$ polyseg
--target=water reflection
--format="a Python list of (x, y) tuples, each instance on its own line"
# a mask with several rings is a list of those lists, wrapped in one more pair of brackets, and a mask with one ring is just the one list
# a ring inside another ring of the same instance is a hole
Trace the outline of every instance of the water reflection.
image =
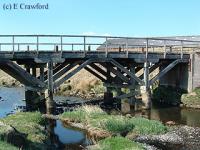
[[(200, 110), (194, 109), (189, 109), (177, 107), (172, 107), (160, 106), (156, 106), (154, 104), (151, 110), (146, 110), (136, 111), (136, 112), (132, 109), (128, 112), (125, 113), (129, 113), (133, 116), (141, 116), (149, 119), (158, 120), (164, 123), (169, 122), (167, 121), (172, 121), (176, 123), (176, 124), (180, 124), (185, 125), (196, 127), (200, 127)], [(129, 107), (131, 108), (130, 105)], [(122, 109), (124, 108), (123, 106)], [(123, 113), (123, 110), (122, 111)]]
[(87, 145), (88, 141), (84, 133), (83, 132), (64, 127), (61, 121), (57, 120), (48, 120), (47, 131), (48, 131), (51, 142), (51, 145), (54, 146), (55, 149), (64, 150), (74, 149), (78, 150), (82, 150)]

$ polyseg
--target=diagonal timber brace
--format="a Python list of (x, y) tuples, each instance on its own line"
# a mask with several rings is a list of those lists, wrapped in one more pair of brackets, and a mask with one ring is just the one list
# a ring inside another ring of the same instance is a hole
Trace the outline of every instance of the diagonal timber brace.
[(71, 77), (73, 76), (82, 69), (92, 62), (92, 59), (90, 59), (86, 61), (79, 66), (75, 69), (66, 75), (61, 79), (59, 81), (55, 82), (54, 86), (54, 90), (55, 89), (60, 86), (63, 82), (67, 80)]
[[(123, 81), (128, 83), (130, 81), (128, 77), (124, 76), (120, 71), (115, 69), (112, 67), (110, 67), (110, 71), (118, 77), (122, 79)], [(106, 67), (105, 63), (104, 65), (103, 63), (102, 66)]]
[(155, 81), (159, 79), (163, 76), (175, 66), (179, 63), (183, 61), (182, 59), (178, 59), (174, 61), (170, 64), (158, 74), (152, 79), (150, 80), (149, 84), (152, 85)]
[(4, 61), (0, 61), (1, 65), (0, 64), (0, 69), (1, 69), (11, 76), (19, 81), (23, 84), (31, 89), (36, 90), (36, 91), (39, 90), (39, 91), (44, 89), (46, 88), (46, 84), (35, 77), (33, 76), (21, 67), (15, 63), (9, 60), (2, 60)]
[(104, 78), (99, 74), (94, 71), (90, 68), (86, 66), (87, 67), (83, 68), (95, 76), (99, 79), (104, 82), (107, 80)]
[(136, 76), (134, 75), (136, 74), (134, 74), (127, 69), (125, 68), (120, 64), (116, 61), (114, 59), (110, 58), (110, 61), (111, 63), (122, 71), (124, 72), (136, 81), (141, 85), (144, 85), (144, 82)]

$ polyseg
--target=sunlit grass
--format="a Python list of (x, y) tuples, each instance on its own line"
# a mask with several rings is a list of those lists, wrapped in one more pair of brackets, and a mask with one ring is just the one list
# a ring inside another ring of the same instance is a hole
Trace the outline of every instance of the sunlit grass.
[(134, 118), (128, 118), (124, 116), (120, 115), (109, 115), (100, 108), (97, 106), (83, 106), (78, 108), (71, 112), (64, 112), (61, 116), (61, 118), (71, 120), (69, 121), (75, 122), (82, 123), (90, 126), (96, 128), (106, 131), (107, 131), (111, 134), (120, 134), (125, 133), (132, 132), (140, 134), (157, 134), (164, 133), (167, 131), (167, 127), (162, 124), (161, 122), (153, 120), (149, 120), (144, 118), (138, 118), (132, 117)]
[(42, 147), (44, 142), (48, 138), (43, 126), (41, 126), (45, 124), (45, 120), (42, 117), (41, 113), (37, 112), (18, 112), (20, 113), (15, 113), (17, 114), (10, 115), (0, 120), (1, 121), (8, 125), (10, 125), (16, 129), (18, 131), (27, 135), (27, 137), (26, 138), (29, 146), (37, 148), (38, 147)]
[(8, 143), (1, 141), (0, 142), (0, 150), (18, 150), (20, 149)]
[(100, 141), (99, 140), (98, 148), (97, 146), (96, 150), (144, 150), (144, 147), (143, 149), (142, 144), (137, 143), (125, 138), (121, 137), (110, 137), (112, 138), (107, 138)]

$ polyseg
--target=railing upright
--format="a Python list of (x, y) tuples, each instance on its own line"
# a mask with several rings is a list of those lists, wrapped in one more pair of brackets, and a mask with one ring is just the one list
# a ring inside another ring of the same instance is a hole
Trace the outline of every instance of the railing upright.
[(181, 41), (181, 60), (183, 57), (183, 41)]
[(18, 53), (20, 50), (20, 44), (18, 42), (17, 46), (18, 44)]
[(72, 44), (72, 51), (74, 51), (74, 44)]
[(147, 63), (148, 60), (148, 51), (149, 43), (149, 39), (147, 37), (146, 42), (146, 54), (145, 57)]
[(60, 41), (61, 39), (61, 55), (63, 51), (63, 37), (61, 35), (60, 39), (61, 37)]
[(84, 54), (86, 54), (86, 37), (84, 35)]
[(14, 55), (15, 45), (15, 36), (13, 34), (12, 38), (12, 42), (13, 50), (12, 49)]
[(106, 51), (105, 52), (106, 58), (108, 55), (108, 41), (107, 40), (108, 40), (106, 36)]
[(164, 60), (166, 57), (166, 40), (164, 40)]
[(128, 38), (126, 38), (126, 53), (127, 59), (129, 54), (128, 45)]
[(39, 52), (39, 36), (37, 36), (37, 43), (36, 47), (38, 47), (36, 49), (38, 55)]

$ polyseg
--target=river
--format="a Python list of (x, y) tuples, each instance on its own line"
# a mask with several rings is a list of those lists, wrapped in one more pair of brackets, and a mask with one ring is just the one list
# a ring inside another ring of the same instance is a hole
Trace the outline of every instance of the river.
[[(88, 144), (88, 141), (84, 133), (83, 132), (68, 128), (63, 126), (62, 122), (58, 121), (57, 121), (52, 124), (54, 125), (50, 124), (49, 123), (49, 127), (51, 132), (51, 137), (53, 144), (57, 145), (57, 146), (59, 150), (62, 146), (62, 149), (71, 149), (69, 148), (83, 149), (79, 147), (81, 146), (79, 145), (83, 145), (83, 146)], [(24, 92), (24, 88), (10, 88), (0, 87), (0, 118), (5, 117), (10, 114), (15, 113), (16, 110), (14, 109), (18, 106), (25, 106), (25, 100), (24, 102), (25, 97)]]
[[(153, 107), (151, 111), (147, 111), (143, 112), (135, 113), (136, 117), (138, 115), (148, 116), (149, 119), (159, 120), (163, 122), (172, 121), (176, 122), (176, 124), (180, 124), (192, 126), (196, 127), (200, 127), (200, 120), (199, 118), (200, 110), (190, 109), (182, 109), (178, 107), (162, 107), (164, 108), (157, 107)], [(88, 141), (83, 132), (65, 127), (63, 125), (60, 121), (55, 121), (57, 122), (54, 122), (50, 129), (54, 139), (56, 136), (56, 140), (55, 144), (61, 144), (63, 148), (76, 147), (76, 149), (81, 145), (87, 145)], [(25, 106), (24, 95), (24, 88), (10, 88), (0, 87), (0, 118), (4, 117), (8, 114), (15, 113), (15, 107), (20, 105), (21, 106)], [(59, 99), (59, 97), (56, 98)]]

